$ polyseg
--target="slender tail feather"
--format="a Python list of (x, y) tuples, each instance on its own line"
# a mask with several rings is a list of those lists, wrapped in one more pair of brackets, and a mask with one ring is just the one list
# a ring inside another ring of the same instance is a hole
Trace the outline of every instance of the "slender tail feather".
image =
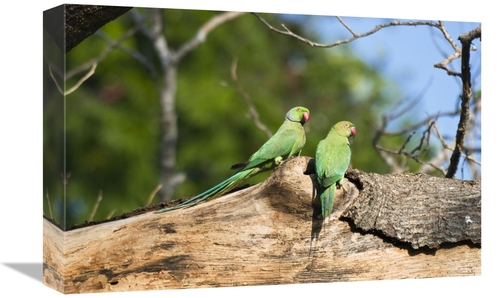
[(163, 213), (168, 211), (175, 210), (180, 208), (189, 207), (196, 205), (201, 202), (211, 199), (215, 198), (229, 191), (235, 187), (240, 183), (252, 175), (253, 169), (248, 169), (236, 173), (232, 176), (222, 182), (203, 192), (175, 206), (155, 211), (155, 213)]
[(322, 211), (323, 219), (327, 217), (332, 213), (333, 209), (334, 202), (335, 188), (336, 188), (334, 184), (324, 189), (320, 196), (322, 207)]

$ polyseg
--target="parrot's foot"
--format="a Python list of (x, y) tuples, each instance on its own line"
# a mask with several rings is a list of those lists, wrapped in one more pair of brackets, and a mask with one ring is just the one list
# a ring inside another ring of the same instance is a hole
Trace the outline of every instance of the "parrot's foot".
[(278, 166), (283, 162), (283, 158), (280, 156), (279, 156), (275, 158), (274, 161), (276, 166)]

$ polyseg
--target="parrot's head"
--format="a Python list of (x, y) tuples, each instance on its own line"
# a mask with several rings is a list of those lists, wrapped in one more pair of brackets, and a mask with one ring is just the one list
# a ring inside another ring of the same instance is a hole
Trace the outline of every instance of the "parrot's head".
[(310, 114), (309, 110), (307, 108), (303, 107), (295, 107), (293, 108), (287, 112), (286, 117), (289, 121), (295, 122), (299, 122), (303, 125), (309, 120)]
[(340, 121), (333, 126), (334, 130), (340, 135), (348, 138), (350, 137), (354, 137), (356, 134), (356, 129), (353, 123), (352, 123), (348, 121)]

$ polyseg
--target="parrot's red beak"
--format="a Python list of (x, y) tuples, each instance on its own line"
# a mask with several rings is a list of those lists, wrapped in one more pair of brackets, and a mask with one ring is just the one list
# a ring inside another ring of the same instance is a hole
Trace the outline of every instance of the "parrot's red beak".
[(351, 128), (351, 133), (352, 137), (356, 136), (356, 128), (354, 127)]
[(304, 112), (303, 115), (302, 122), (303, 124), (307, 122), (309, 120), (310, 114), (308, 112)]

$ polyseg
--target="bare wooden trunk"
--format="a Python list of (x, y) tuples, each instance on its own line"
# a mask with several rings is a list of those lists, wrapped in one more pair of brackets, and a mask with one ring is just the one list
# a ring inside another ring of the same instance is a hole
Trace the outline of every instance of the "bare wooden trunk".
[(64, 293), (72, 293), (256, 285), (414, 278), (481, 275), (481, 183), (477, 181), (464, 181), (411, 174), (387, 175), (368, 174), (355, 170), (348, 171), (345, 191), (337, 189), (334, 213), (324, 221), (318, 215), (319, 209), (315, 201), (314, 175), (303, 174), (312, 170), (314, 160), (307, 157), (298, 157), (285, 162), (262, 183), (193, 207), (160, 214), (150, 212), (162, 206), (156, 206), (138, 215), (63, 232), (44, 218), (44, 283)]

